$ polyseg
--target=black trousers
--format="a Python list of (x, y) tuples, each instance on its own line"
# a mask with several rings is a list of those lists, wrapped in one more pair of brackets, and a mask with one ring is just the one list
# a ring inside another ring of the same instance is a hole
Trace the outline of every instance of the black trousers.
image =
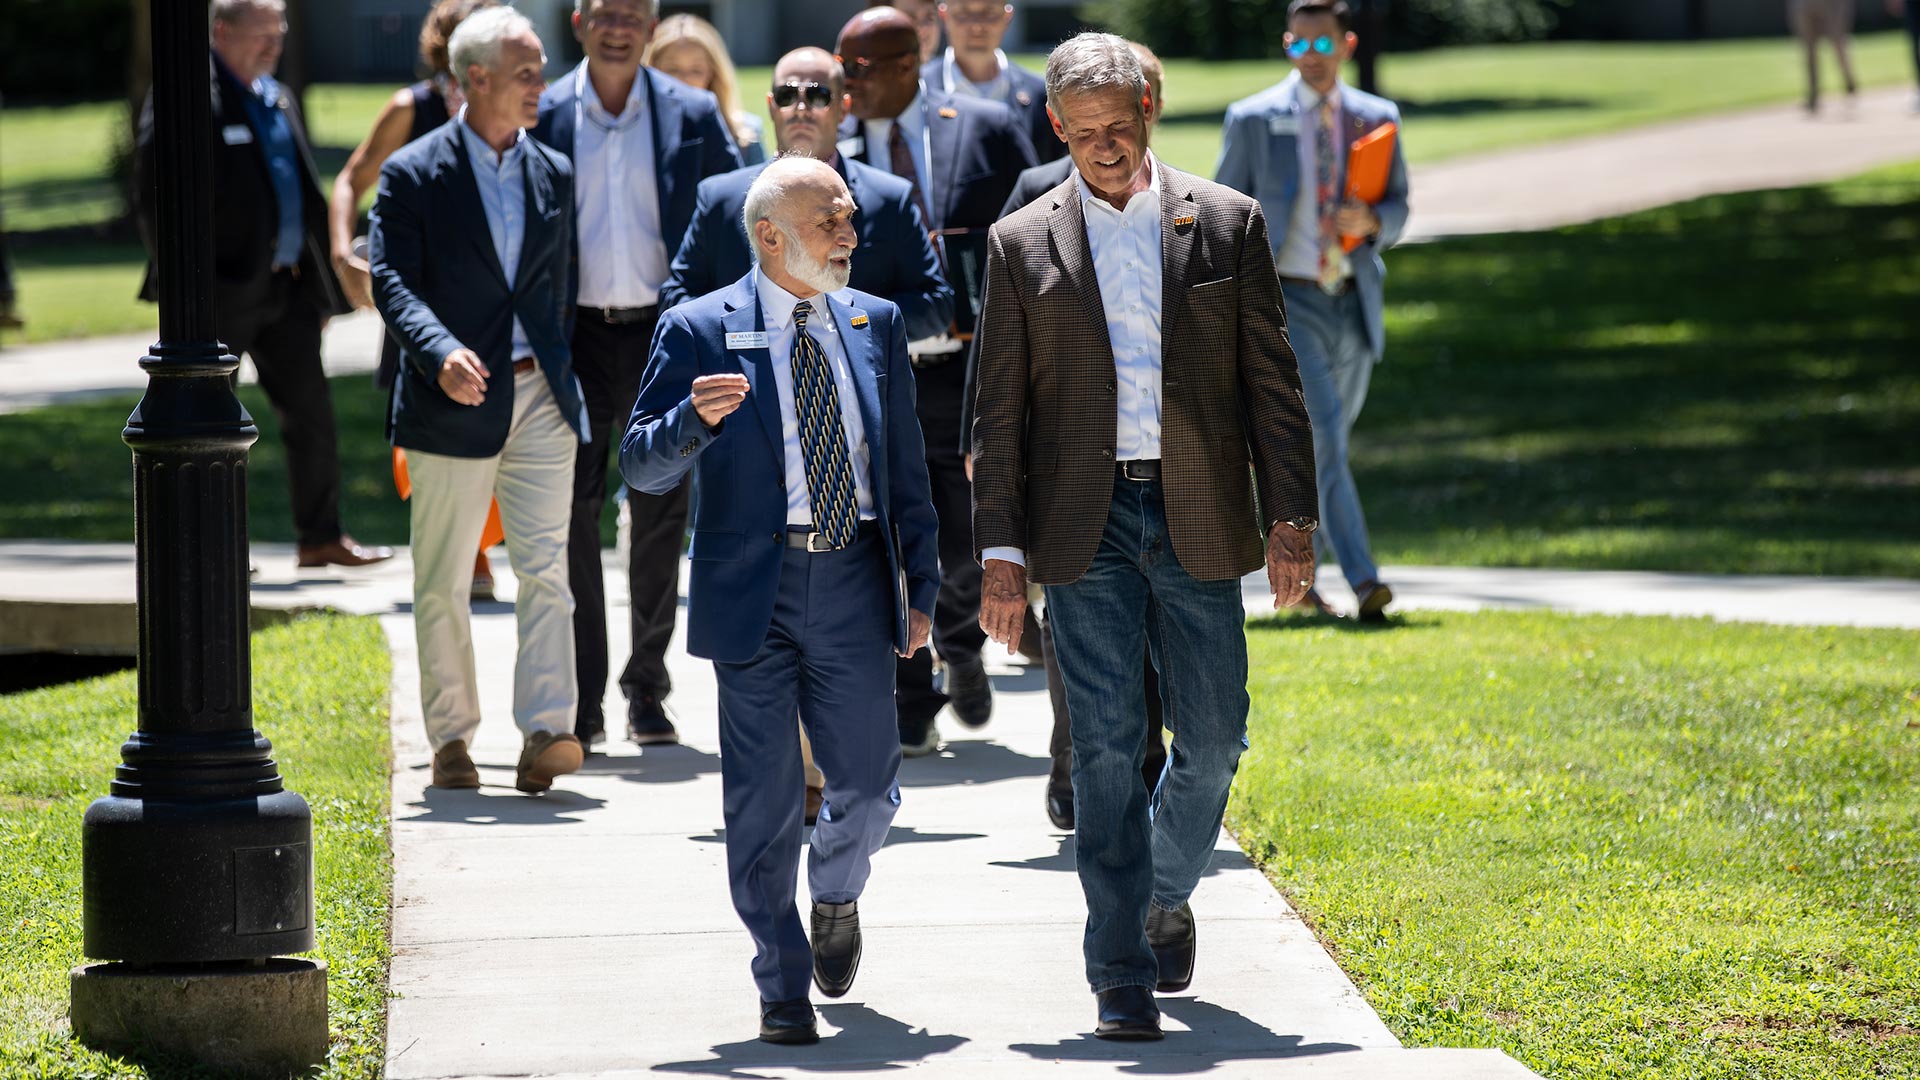
[(250, 356), (262, 388), (279, 421), (287, 462), (292, 512), (299, 545), (312, 546), (336, 542), (343, 533), (340, 515), (341, 473), (335, 415), (321, 357), (321, 312), (298, 289), (290, 271), (273, 273), (257, 303), (230, 304), (218, 313), (220, 339), (235, 356)]
[[(1042, 647), (1053, 719), (1050, 737), (1049, 791), (1072, 794), (1072, 741), (1065, 690), (1054, 645), (1052, 619), (1042, 621)], [(1144, 700), (1148, 721), (1148, 731), (1142, 773), (1149, 796), (1154, 791), (1165, 767), (1167, 755), (1163, 730), (1162, 703), (1157, 673), (1149, 652), (1142, 657), (1145, 688)]]
[[(975, 558), (971, 525), (972, 495), (959, 445), (966, 365), (963, 355), (944, 363), (915, 370), (916, 408), (925, 442), (932, 501), (938, 518), (937, 544), (942, 581), (932, 619), (932, 644), (947, 664), (978, 664), (986, 636), (979, 626), (981, 569)], [(924, 649), (914, 657), (899, 660), (896, 673), (896, 707), (901, 719), (916, 721), (934, 716), (947, 701), (947, 696), (934, 688), (931, 657)]]
[[(605, 726), (602, 705), (610, 669), (600, 528), (608, 500), (610, 462), (615, 458), (637, 395), (658, 316), (623, 324), (607, 324), (595, 311), (580, 311), (572, 341), (574, 367), (583, 392), (593, 442), (577, 458), (568, 553), (579, 690), (576, 734), (586, 735)], [(631, 523), (628, 574), (632, 650), (618, 682), (628, 700), (643, 696), (664, 699), (672, 689), (664, 657), (677, 616), (679, 567), (688, 515), (687, 485), (657, 497), (626, 488)]]

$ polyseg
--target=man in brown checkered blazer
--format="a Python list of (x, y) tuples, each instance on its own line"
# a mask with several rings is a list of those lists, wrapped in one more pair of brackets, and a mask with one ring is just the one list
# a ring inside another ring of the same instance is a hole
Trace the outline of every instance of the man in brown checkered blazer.
[[(1277, 606), (1296, 603), (1311, 585), (1317, 505), (1311, 434), (1261, 209), (1247, 196), (1156, 162), (1146, 148), (1149, 99), (1139, 62), (1122, 38), (1084, 33), (1054, 50), (1046, 72), (1050, 116), (1076, 167), (1067, 181), (992, 228), (980, 336), (974, 426), (974, 540), (984, 568), (981, 624), (994, 639), (1017, 647), (1029, 578), (1044, 586), (1066, 691), (1073, 741), (1077, 863), (1089, 910), (1083, 951), (1102, 1038), (1151, 1039), (1162, 1035), (1153, 993), (1183, 990), (1192, 978), (1197, 937), (1188, 899), (1211, 859), (1230, 784), (1246, 742), (1247, 662), (1240, 577), (1265, 564)], [(1148, 646), (1158, 671), (1173, 751), (1151, 805), (1140, 773), (1146, 730), (1140, 662)]]

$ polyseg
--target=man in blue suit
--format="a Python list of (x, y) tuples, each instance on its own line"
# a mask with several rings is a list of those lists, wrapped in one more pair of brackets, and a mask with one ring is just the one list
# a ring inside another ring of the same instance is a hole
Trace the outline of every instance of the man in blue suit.
[[(850, 989), (862, 954), (857, 902), (899, 804), (899, 750), (893, 720), (893, 656), (916, 653), (927, 641), (938, 582), (935, 532), (903, 318), (893, 303), (846, 288), (857, 243), (850, 192), (836, 171), (815, 159), (786, 156), (760, 172), (744, 202), (758, 267), (732, 285), (664, 313), (620, 456), (626, 482), (653, 493), (669, 490), (693, 472), (695, 490), (687, 648), (714, 661), (717, 680), (728, 870), (733, 902), (757, 947), (752, 971), (761, 1002), (760, 1039), (783, 1044), (817, 1040), (808, 980), (832, 998)], [(794, 903), (803, 800), (797, 713), (825, 778), (825, 797), (810, 849), (811, 947)]]
[(1012, 63), (1000, 46), (1014, 14), (1013, 5), (997, 0), (950, 0), (937, 6), (950, 45), (921, 68), (921, 81), (949, 95), (976, 97), (1001, 103), (1011, 109), (1023, 124), (1040, 164), (1066, 159), (1065, 144), (1055, 136), (1047, 115), (1044, 78)]
[[(910, 341), (943, 333), (952, 321), (953, 292), (941, 275), (938, 258), (914, 203), (911, 184), (879, 169), (837, 154), (837, 129), (846, 112), (842, 66), (824, 49), (804, 47), (784, 55), (775, 66), (768, 101), (780, 153), (800, 152), (830, 164), (843, 176), (856, 207), (854, 222), (860, 244), (852, 266), (850, 286), (893, 302), (901, 309)], [(753, 267), (753, 257), (741, 214), (749, 187), (764, 169), (763, 164), (705, 180), (699, 186), (696, 210), (660, 295), (664, 310), (736, 282)]]
[(452, 35), (448, 51), (468, 102), (459, 119), (396, 151), (383, 166), (372, 221), (370, 257), (374, 300), (403, 358), (391, 391), (389, 438), (408, 451), (414, 594), (423, 714), (434, 756), (431, 782), (438, 787), (475, 788), (481, 783), (468, 749), (481, 717), (468, 616), (473, 558), (492, 499), (498, 499), (511, 564), (518, 578), (514, 716), (525, 737), (515, 786), (536, 793), (581, 765), (582, 750), (571, 731), (576, 701), (566, 550), (571, 480), (579, 444), (587, 441), (586, 417), (564, 330), (573, 232), (573, 178), (566, 160), (527, 137), (544, 83), (542, 47), (527, 18), (503, 6), (472, 15)]
[[(643, 360), (657, 322), (659, 292), (692, 215), (699, 181), (739, 168), (742, 163), (713, 96), (646, 68), (639, 62), (657, 23), (657, 0), (578, 0), (572, 24), (586, 57), (542, 96), (534, 137), (568, 157), (574, 164), (577, 244), (572, 350), (588, 409), (590, 430), (611, 444), (637, 393)], [(618, 681), (627, 702), (627, 734), (636, 744), (671, 743), (678, 737), (664, 704), (672, 688), (664, 658), (678, 608), (678, 568), (687, 515), (687, 494), (681, 489), (652, 496), (626, 491), (632, 526), (628, 572), (632, 650)], [(580, 697), (574, 731), (588, 748), (605, 736), (604, 705), (609, 669), (600, 525), (606, 507), (608, 450), (580, 454), (574, 485), (569, 561), (574, 597)]]
[(976, 729), (991, 719), (991, 690), (980, 653), (986, 639), (977, 622), (980, 576), (971, 539), (971, 489), (960, 450), (966, 343), (974, 331), (985, 256), (985, 231), (994, 223), (1019, 174), (1037, 163), (1028, 137), (1014, 114), (996, 102), (947, 94), (921, 81), (917, 33), (909, 17), (888, 6), (862, 11), (843, 26), (836, 49), (846, 70), (850, 114), (841, 127), (840, 155), (875, 166), (914, 184), (917, 204), (930, 229), (939, 234), (944, 274), (957, 293), (953, 332), (913, 342), (917, 405), (929, 452), (927, 463), (940, 522), (941, 589), (932, 638), (945, 668), (944, 692), (934, 690), (930, 657), (902, 665), (898, 696), (900, 740), (909, 757), (933, 752), (939, 744), (935, 716), (950, 699), (960, 722)]
[[(1321, 526), (1314, 537), (1317, 558), (1324, 561), (1329, 548), (1358, 599), (1358, 618), (1381, 622), (1393, 593), (1378, 577), (1358, 493), (1348, 464), (1349, 438), (1365, 399), (1373, 367), (1384, 351), (1382, 253), (1399, 241), (1408, 217), (1408, 172), (1397, 137), (1385, 199), (1372, 205), (1345, 199), (1347, 155), (1352, 143), (1387, 123), (1399, 124), (1399, 109), (1390, 101), (1350, 88), (1338, 80), (1339, 69), (1357, 44), (1344, 0), (1292, 0), (1284, 42), (1296, 72), (1273, 88), (1233, 104), (1227, 113), (1217, 181), (1257, 198), (1265, 212), (1314, 436)], [(1339, 235), (1366, 237), (1350, 254), (1341, 250)], [(1305, 602), (1330, 615), (1333, 610), (1313, 591)]]

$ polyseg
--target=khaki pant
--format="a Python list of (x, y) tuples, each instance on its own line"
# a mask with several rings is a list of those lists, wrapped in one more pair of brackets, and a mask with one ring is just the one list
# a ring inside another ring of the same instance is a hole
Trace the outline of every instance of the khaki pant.
[(475, 551), (493, 499), (498, 501), (510, 565), (519, 583), (515, 607), (519, 643), (514, 672), (513, 716), (523, 734), (572, 732), (577, 693), (567, 554), (573, 472), (579, 439), (560, 415), (544, 375), (538, 369), (515, 376), (513, 418), (502, 452), (489, 458), (462, 458), (409, 450), (415, 624), (425, 727), (434, 751), (457, 739), (472, 744), (481, 716), (470, 625), (470, 593)]

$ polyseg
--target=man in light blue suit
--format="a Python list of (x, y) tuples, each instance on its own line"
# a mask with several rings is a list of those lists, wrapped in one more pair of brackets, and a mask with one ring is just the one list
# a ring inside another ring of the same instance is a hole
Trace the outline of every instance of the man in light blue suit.
[[(894, 303), (846, 287), (857, 242), (850, 192), (834, 168), (811, 158), (789, 156), (765, 168), (748, 191), (743, 212), (758, 266), (734, 284), (663, 313), (619, 459), (626, 481), (643, 492), (669, 491), (693, 473), (694, 504), (687, 644), (690, 653), (713, 660), (717, 679), (728, 869), (733, 903), (757, 946), (752, 971), (760, 998), (760, 1039), (779, 1044), (817, 1041), (809, 979), (831, 998), (850, 990), (862, 954), (857, 902), (898, 806), (901, 750), (894, 721), (894, 657), (915, 653), (926, 643), (939, 582), (936, 533), (904, 322)], [(826, 784), (810, 850), (811, 948), (794, 903), (804, 801), (797, 713)]]
[[(1293, 0), (1285, 42), (1296, 72), (1273, 88), (1233, 104), (1227, 112), (1217, 181), (1257, 198), (1267, 216), (1287, 317), (1313, 430), (1321, 512), (1315, 555), (1324, 561), (1330, 548), (1358, 599), (1358, 617), (1364, 621), (1383, 620), (1393, 593), (1377, 576), (1361, 504), (1348, 463), (1349, 436), (1365, 400), (1373, 366), (1384, 351), (1382, 253), (1401, 238), (1408, 215), (1408, 178), (1397, 137), (1385, 198), (1371, 205), (1344, 199), (1350, 145), (1388, 122), (1399, 126), (1399, 109), (1391, 102), (1346, 86), (1337, 75), (1357, 43), (1343, 0)], [(1366, 237), (1350, 254), (1342, 251), (1337, 238), (1341, 234)], [(1313, 591), (1306, 602), (1331, 615), (1332, 609)]]

